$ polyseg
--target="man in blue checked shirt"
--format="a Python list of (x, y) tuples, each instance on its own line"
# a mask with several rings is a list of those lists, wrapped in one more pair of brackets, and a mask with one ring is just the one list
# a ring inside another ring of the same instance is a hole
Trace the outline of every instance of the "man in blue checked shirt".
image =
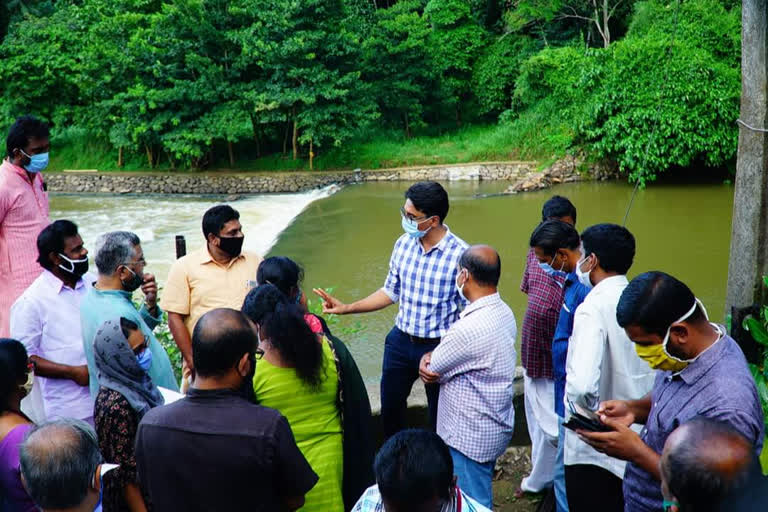
[[(365, 298), (347, 305), (318, 288), (313, 291), (323, 299), (323, 312), (329, 314), (348, 314), (374, 312), (398, 302), (400, 306), (394, 327), (386, 337), (381, 383), (381, 414), (385, 437), (389, 437), (405, 427), (407, 400), (414, 382), (419, 376), (419, 364), (422, 356), (435, 348), (453, 323), (458, 319), (459, 313), (465, 302), (456, 286), (457, 262), (468, 244), (453, 234), (444, 222), (449, 210), (449, 200), (446, 190), (437, 182), (428, 181), (414, 184), (405, 193), (405, 204), (400, 209), (402, 226), (405, 232), (395, 243), (389, 265), (389, 271), (383, 287)], [(428, 402), (431, 426), (436, 427), (439, 384), (425, 384)]]

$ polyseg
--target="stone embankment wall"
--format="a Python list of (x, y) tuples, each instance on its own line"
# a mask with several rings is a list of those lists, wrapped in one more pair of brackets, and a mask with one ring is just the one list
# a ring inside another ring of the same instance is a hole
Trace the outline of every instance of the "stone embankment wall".
[(538, 171), (534, 162), (494, 162), (469, 164), (404, 168), (382, 170), (352, 171), (241, 173), (209, 172), (122, 173), (114, 172), (64, 172), (46, 174), (48, 191), (74, 193), (102, 193), (219, 194), (287, 193), (304, 191), (332, 184), (340, 185), (372, 181), (419, 181), (428, 179), (442, 181), (491, 180), (511, 181), (509, 193), (545, 188), (555, 183), (576, 181), (590, 177), (589, 170), (585, 173), (580, 172), (580, 165), (574, 162), (558, 163), (543, 171)]

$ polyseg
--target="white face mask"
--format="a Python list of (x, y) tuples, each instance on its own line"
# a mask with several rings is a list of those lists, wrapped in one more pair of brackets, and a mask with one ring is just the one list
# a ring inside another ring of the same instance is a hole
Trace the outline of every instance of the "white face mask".
[(466, 301), (467, 299), (463, 292), (463, 289), (466, 283), (466, 281), (460, 285), (458, 284), (459, 282), (459, 278), (464, 270), (465, 269), (461, 269), (458, 274), (456, 280), (456, 288), (461, 298)]
[(579, 282), (589, 289), (591, 289), (593, 286), (590, 280), (589, 276), (591, 272), (594, 268), (588, 271), (584, 272), (581, 269), (582, 264), (586, 261), (586, 258), (582, 258), (576, 265), (575, 272), (577, 275)]
[[(695, 302), (688, 312), (672, 324), (667, 330), (662, 343), (663, 350), (666, 356), (677, 362), (684, 363), (693, 363), (698, 357), (688, 360), (681, 359), (670, 354), (668, 350), (668, 344), (672, 325), (681, 323), (688, 319), (696, 310), (699, 305), (706, 320), (709, 321), (708, 313), (702, 302), (697, 298), (695, 298)], [(723, 335), (720, 331), (720, 327), (714, 324), (711, 325), (717, 330), (719, 335)]]

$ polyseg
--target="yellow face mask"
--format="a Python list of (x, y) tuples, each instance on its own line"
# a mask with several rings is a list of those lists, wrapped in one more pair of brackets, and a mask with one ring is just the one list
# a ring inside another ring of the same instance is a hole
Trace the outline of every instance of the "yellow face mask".
[(649, 345), (642, 345), (635, 343), (635, 349), (638, 356), (649, 364), (650, 368), (666, 371), (678, 372), (684, 369), (688, 366), (688, 362), (677, 361), (666, 354), (663, 344)]

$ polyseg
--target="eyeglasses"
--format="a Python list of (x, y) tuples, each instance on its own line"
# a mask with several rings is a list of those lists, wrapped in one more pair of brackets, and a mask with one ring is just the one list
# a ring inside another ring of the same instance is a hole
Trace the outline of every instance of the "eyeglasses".
[(138, 356), (140, 354), (145, 350), (148, 348), (149, 341), (149, 337), (145, 335), (142, 343), (133, 349), (134, 354)]
[(130, 261), (123, 264), (124, 265), (128, 266), (129, 265), (146, 265), (146, 261), (144, 257), (143, 257), (135, 261)]
[(404, 207), (400, 207), (400, 210), (401, 216), (411, 221), (422, 222), (428, 219), (432, 217), (430, 216), (414, 217), (414, 216), (410, 214), (405, 211)]
[(261, 360), (263, 357), (265, 353), (264, 349), (256, 348), (254, 352), (254, 359), (257, 360)]

